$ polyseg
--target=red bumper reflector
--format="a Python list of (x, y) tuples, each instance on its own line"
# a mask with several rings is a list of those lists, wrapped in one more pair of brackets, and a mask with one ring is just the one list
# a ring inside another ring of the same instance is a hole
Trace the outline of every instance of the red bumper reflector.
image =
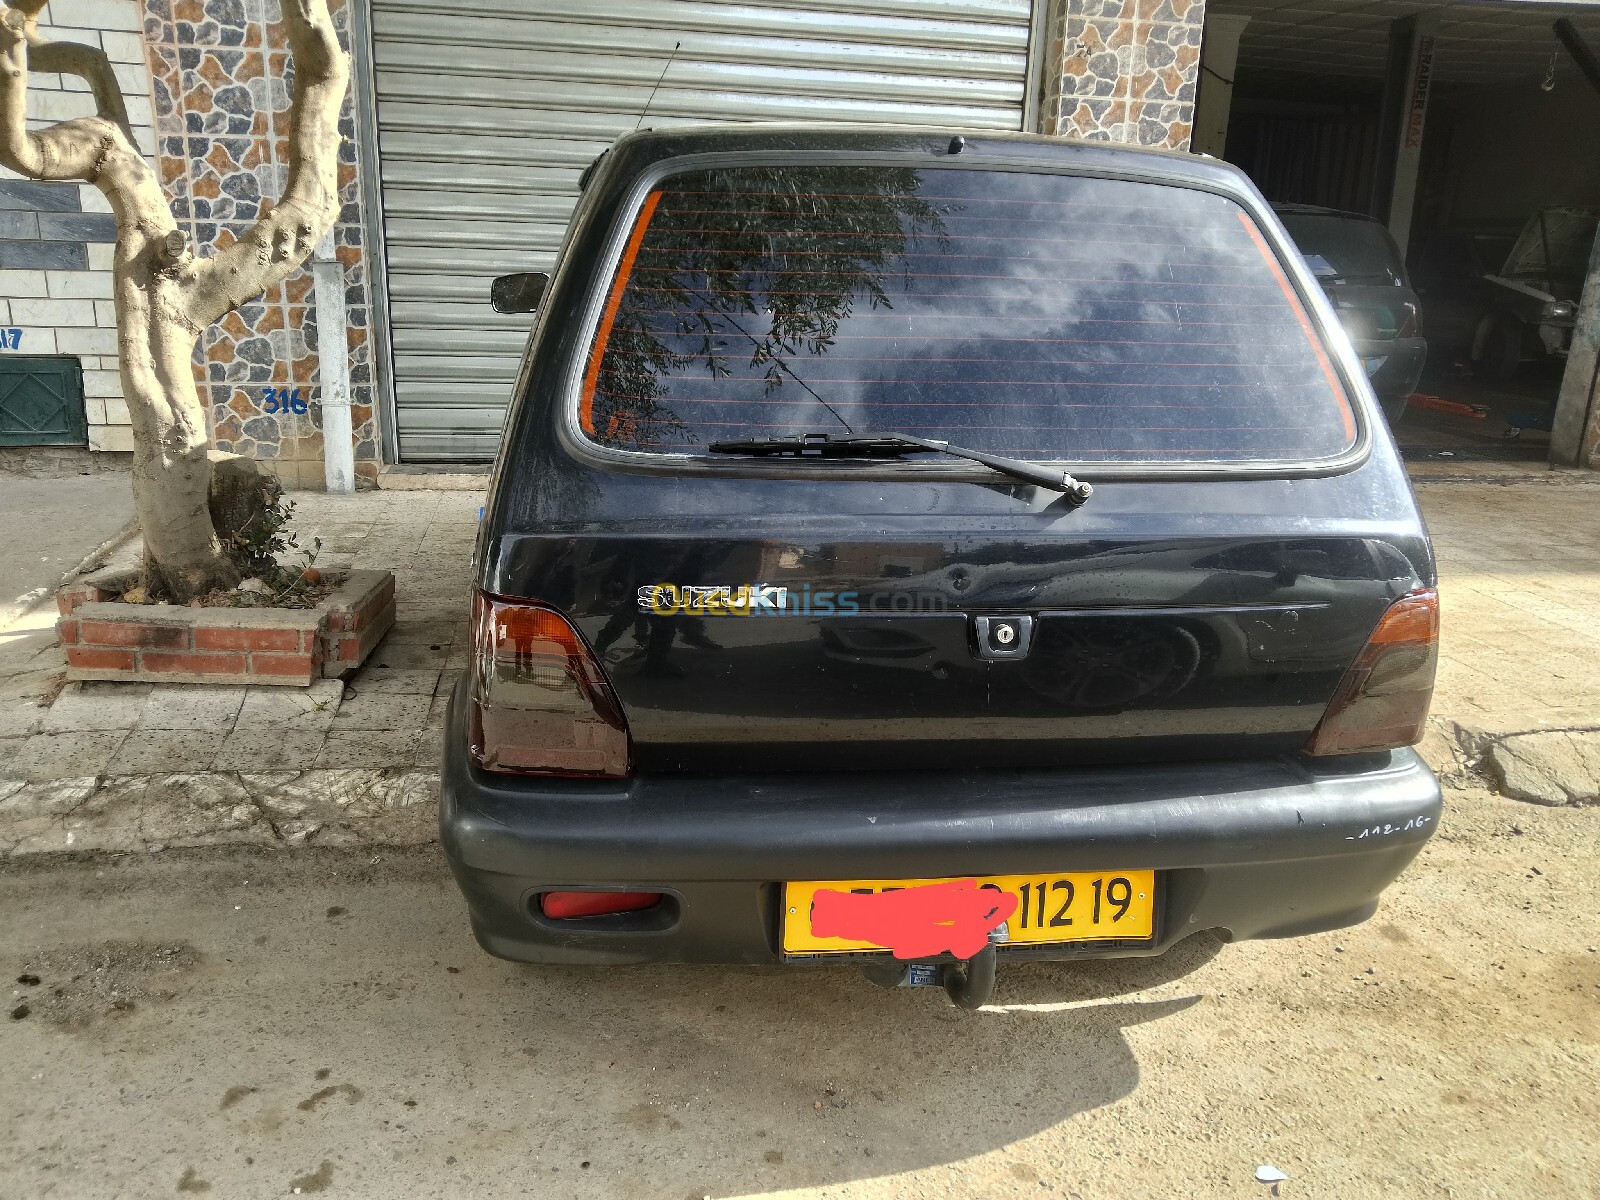
[(555, 919), (564, 919), (614, 914), (651, 908), (662, 899), (662, 893), (640, 892), (557, 891), (545, 893), (540, 897), (540, 907), (544, 916)]

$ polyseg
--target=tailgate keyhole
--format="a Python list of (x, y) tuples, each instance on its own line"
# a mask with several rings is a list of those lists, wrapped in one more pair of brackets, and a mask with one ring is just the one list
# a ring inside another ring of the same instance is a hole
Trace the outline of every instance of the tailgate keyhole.
[(991, 660), (1012, 660), (1024, 658), (1029, 650), (1033, 628), (1033, 617), (1020, 615), (996, 617), (982, 616), (974, 618), (974, 634), (975, 648), (979, 657)]

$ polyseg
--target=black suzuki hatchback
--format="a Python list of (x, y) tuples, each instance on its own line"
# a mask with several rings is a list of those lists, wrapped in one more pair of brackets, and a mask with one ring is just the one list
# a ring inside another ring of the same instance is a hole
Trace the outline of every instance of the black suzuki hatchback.
[(537, 309), (477, 547), (473, 665), (454, 695), (444, 754), (442, 840), (481, 944), (496, 956), (545, 963), (857, 961), (881, 981), (935, 977), (968, 1005), (986, 996), (997, 960), (1155, 954), (1199, 929), (1236, 939), (1304, 934), (1362, 921), (1432, 832), (1441, 807), (1437, 783), (1416, 754), (1435, 674), (1437, 603), (1431, 548), (1390, 436), (1325, 298), (1267, 205), (1238, 171), (1212, 160), (1022, 136), (751, 126), (639, 133), (619, 141), (589, 173), (554, 277), (497, 280), (501, 306)]

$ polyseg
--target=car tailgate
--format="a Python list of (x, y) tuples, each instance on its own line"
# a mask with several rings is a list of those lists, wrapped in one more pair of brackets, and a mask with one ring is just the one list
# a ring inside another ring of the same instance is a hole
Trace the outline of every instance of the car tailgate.
[[(780, 523), (765, 522), (758, 536), (691, 535), (523, 538), (515, 555), (548, 601), (565, 610), (599, 656), (625, 713), (639, 770), (814, 770), (1029, 766), (1290, 753), (1304, 745), (1343, 674), (1392, 599), (1417, 583), (1411, 562), (1383, 539), (1308, 536), (1083, 538), (844, 535), (820, 537), (802, 521), (786, 537)], [(978, 616), (1014, 621), (1032, 634), (1021, 658), (987, 658), (976, 632)], [(720, 598), (740, 599), (741, 589), (764, 588), (772, 607), (729, 611)]]

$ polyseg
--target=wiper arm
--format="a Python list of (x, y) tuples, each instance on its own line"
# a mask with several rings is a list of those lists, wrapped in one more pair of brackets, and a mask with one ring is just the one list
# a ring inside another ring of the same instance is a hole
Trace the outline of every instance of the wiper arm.
[(839, 435), (828, 432), (817, 432), (789, 437), (716, 442), (707, 447), (713, 453), (758, 455), (793, 455), (799, 457), (867, 457), (890, 456), (918, 451), (940, 453), (977, 462), (1003, 474), (1062, 493), (1075, 504), (1083, 504), (1092, 495), (1093, 487), (1069, 474), (1033, 463), (955, 446), (947, 442), (921, 438), (906, 434), (865, 432)]

